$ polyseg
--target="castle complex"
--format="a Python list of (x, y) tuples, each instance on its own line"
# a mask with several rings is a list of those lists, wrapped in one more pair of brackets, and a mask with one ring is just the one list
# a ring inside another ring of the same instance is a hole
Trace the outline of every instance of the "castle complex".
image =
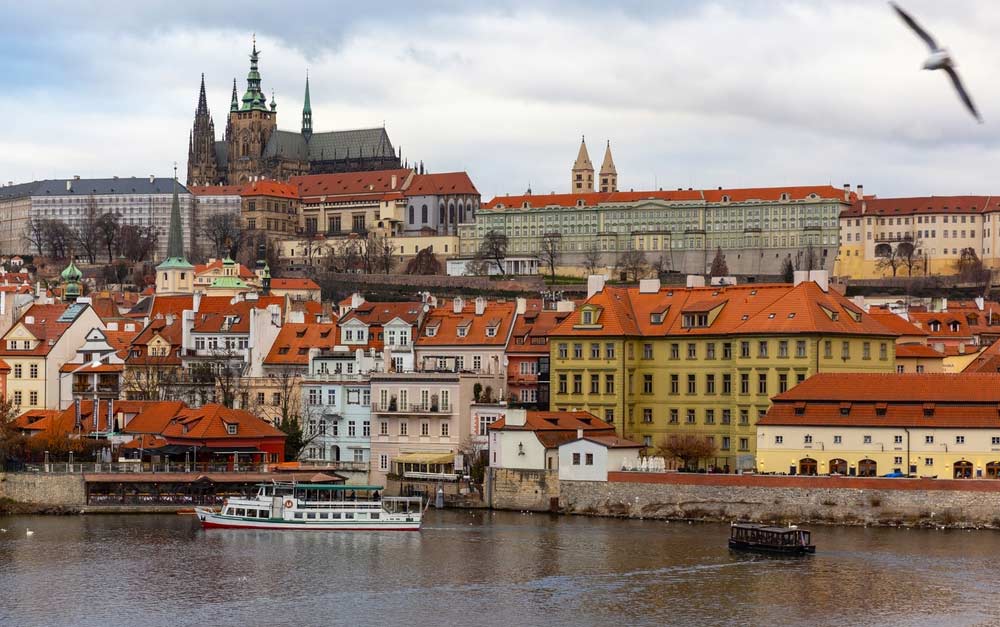
[(376, 128), (314, 133), (308, 76), (306, 82), (300, 131), (289, 131), (277, 129), (277, 105), (273, 93), (269, 104), (261, 86), (261, 76), (258, 68), (259, 52), (254, 41), (251, 54), (246, 93), (239, 99), (235, 78), (225, 132), (222, 141), (216, 139), (214, 122), (208, 107), (203, 74), (189, 145), (187, 185), (236, 185), (264, 178), (284, 180), (293, 175), (393, 169), (401, 167), (400, 160), (384, 128)]

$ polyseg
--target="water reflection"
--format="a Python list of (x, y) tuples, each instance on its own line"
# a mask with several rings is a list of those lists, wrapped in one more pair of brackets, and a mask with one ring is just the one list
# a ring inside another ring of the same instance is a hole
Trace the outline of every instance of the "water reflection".
[[(855, 625), (1000, 624), (1000, 611), (987, 602), (1000, 588), (992, 579), (993, 556), (1000, 550), (1000, 536), (990, 532), (831, 528), (815, 528), (818, 555), (797, 559), (767, 558), (727, 551), (727, 526), (478, 512), (431, 512), (422, 533), (344, 533), (200, 530), (191, 516), (21, 517), (0, 520), (9, 533), (0, 534), (0, 623), (7, 625), (205, 624), (220, 625), (296, 624), (301, 625), (610, 625), (657, 624), (720, 625)], [(31, 538), (24, 535), (25, 526), (36, 530)]]

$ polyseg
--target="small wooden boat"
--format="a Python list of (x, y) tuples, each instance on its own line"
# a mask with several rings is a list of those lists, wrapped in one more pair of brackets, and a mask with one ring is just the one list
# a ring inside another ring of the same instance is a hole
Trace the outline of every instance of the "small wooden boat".
[(729, 548), (739, 550), (798, 555), (815, 553), (815, 547), (811, 542), (811, 533), (795, 526), (781, 527), (749, 523), (732, 523), (731, 528), (731, 533), (729, 541)]

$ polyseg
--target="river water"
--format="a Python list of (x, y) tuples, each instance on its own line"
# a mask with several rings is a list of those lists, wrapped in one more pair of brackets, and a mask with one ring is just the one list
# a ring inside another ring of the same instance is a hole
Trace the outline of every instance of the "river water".
[(732, 553), (726, 547), (728, 526), (475, 511), (429, 511), (422, 533), (283, 532), (224, 530), (202, 531), (193, 516), (0, 517), (0, 604), (0, 625), (434, 625), (558, 626), (691, 625), (1000, 625), (997, 567), (1000, 556), (1000, 532), (813, 527), (818, 554), (804, 558), (772, 558)]

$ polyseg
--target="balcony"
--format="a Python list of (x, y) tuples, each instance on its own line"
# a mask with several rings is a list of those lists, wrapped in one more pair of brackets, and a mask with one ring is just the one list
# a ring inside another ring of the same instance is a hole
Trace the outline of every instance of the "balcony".
[(318, 382), (323, 383), (346, 382), (368, 382), (370, 377), (369, 373), (360, 374), (356, 373), (347, 374), (338, 372), (320, 372), (301, 375), (302, 382)]
[(449, 405), (441, 406), (434, 404), (425, 405), (416, 403), (404, 404), (399, 404), (395, 402), (391, 402), (386, 405), (380, 404), (372, 404), (372, 410), (377, 413), (388, 414), (418, 414), (441, 415), (449, 415), (453, 413), (453, 408)]

